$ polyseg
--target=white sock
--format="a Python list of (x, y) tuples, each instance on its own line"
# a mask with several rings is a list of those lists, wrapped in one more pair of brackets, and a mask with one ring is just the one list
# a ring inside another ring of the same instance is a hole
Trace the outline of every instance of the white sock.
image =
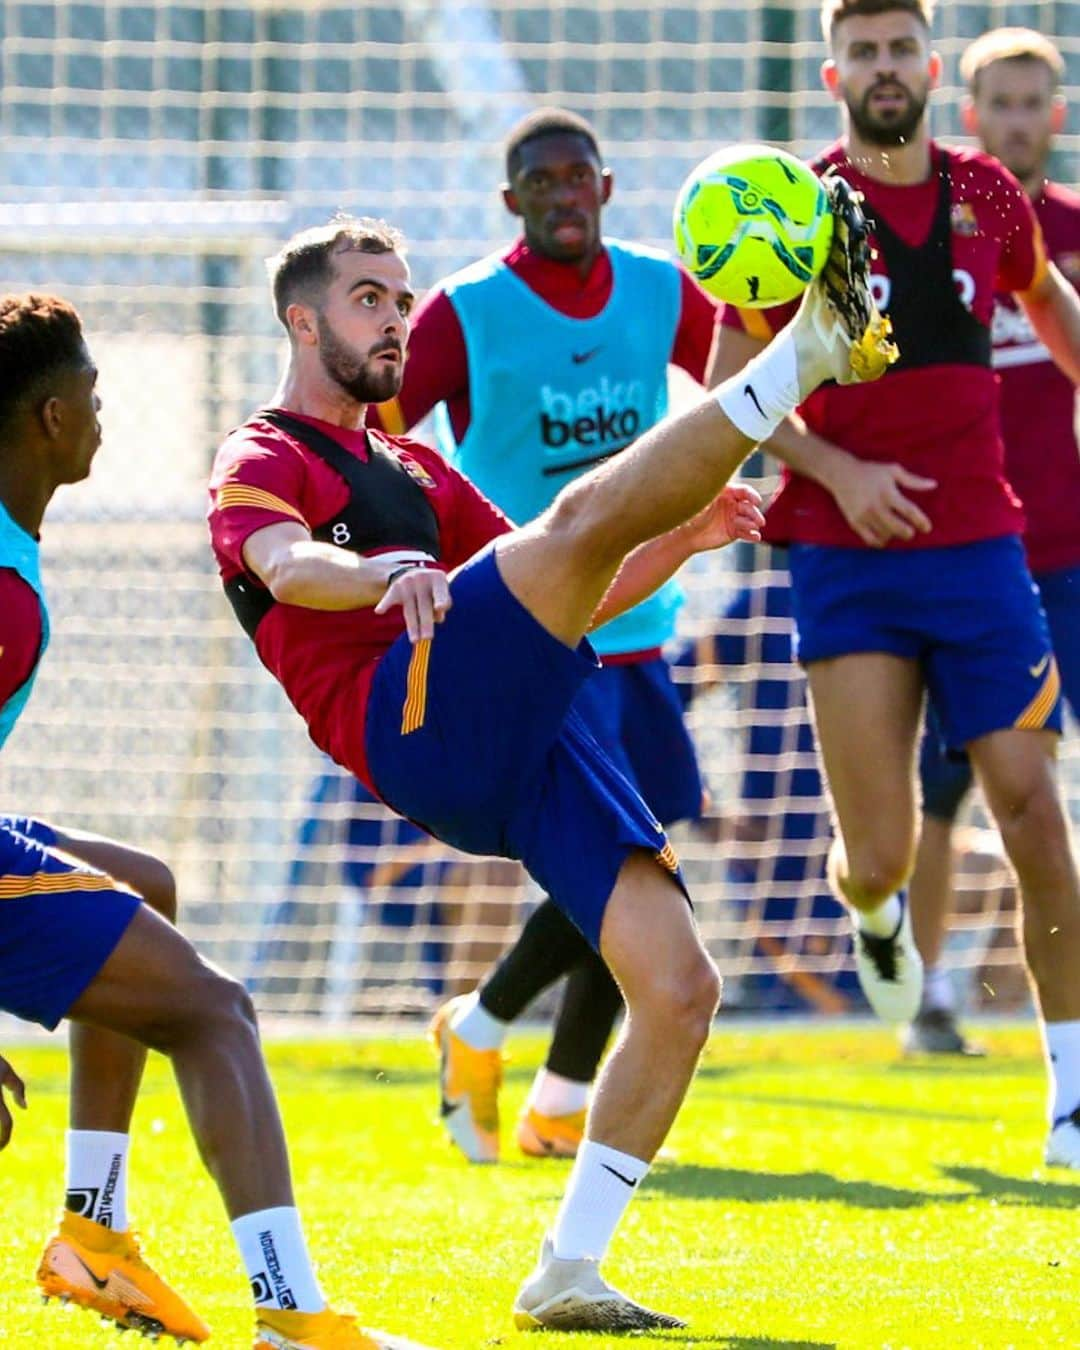
[(251, 1283), (252, 1294), (256, 1305), (313, 1313), (322, 1311), (326, 1303), (310, 1261), (297, 1209), (293, 1207), (277, 1207), (244, 1215), (232, 1222), (231, 1227)]
[(924, 987), (921, 1006), (922, 1012), (935, 1011), (955, 1012), (956, 1006), (955, 990), (950, 969), (939, 962), (924, 968)]
[(1050, 1117), (1052, 1126), (1069, 1117), (1080, 1105), (1080, 1019), (1043, 1024), (1043, 1034), (1052, 1090), (1050, 1106)]
[(474, 1050), (493, 1050), (501, 1048), (510, 1028), (510, 1024), (495, 1017), (480, 1004), (478, 991), (466, 997), (452, 1015), (449, 1025), (452, 1031)]
[(738, 431), (756, 444), (768, 440), (782, 420), (801, 403), (795, 345), (790, 332), (785, 330), (778, 335), (736, 375), (723, 382), (711, 395)]
[(899, 895), (894, 894), (872, 909), (852, 909), (852, 916), (859, 929), (870, 936), (890, 938), (895, 935), (899, 927), (903, 913)]
[(565, 1116), (580, 1112), (587, 1107), (590, 1089), (590, 1084), (569, 1079), (541, 1067), (534, 1078), (527, 1101), (527, 1106), (548, 1117)]
[(618, 1224), (638, 1185), (648, 1172), (649, 1163), (586, 1138), (581, 1144), (551, 1236), (555, 1255), (561, 1259), (602, 1259)]
[(66, 1190), (65, 1207), (68, 1211), (118, 1232), (126, 1231), (128, 1227), (127, 1202), (127, 1170), (130, 1139), (128, 1134), (102, 1131), (68, 1130), (66, 1137)]

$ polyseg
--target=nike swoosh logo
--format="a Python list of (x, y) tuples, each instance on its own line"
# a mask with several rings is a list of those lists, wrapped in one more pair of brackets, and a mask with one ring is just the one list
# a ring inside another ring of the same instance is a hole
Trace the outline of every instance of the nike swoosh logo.
[(1050, 659), (1050, 653), (1046, 653), (1042, 659), (1035, 665), (1029, 667), (1029, 673), (1034, 678), (1039, 678), (1044, 674), (1048, 666)]
[(602, 350), (602, 344), (598, 346), (581, 353), (571, 352), (571, 359), (574, 364), (581, 364), (588, 361)]
[(82, 1259), (76, 1252), (72, 1251), (72, 1254), (78, 1263), (88, 1275), (95, 1286), (99, 1291), (103, 1291), (107, 1287), (109, 1280), (108, 1276), (104, 1279), (99, 1279), (88, 1265)]
[(630, 1188), (636, 1188), (637, 1181), (625, 1175), (606, 1163), (601, 1163), (602, 1167), (616, 1177)]
[(753, 402), (760, 416), (765, 416), (762, 406), (754, 390), (750, 384), (744, 385), (744, 392)]

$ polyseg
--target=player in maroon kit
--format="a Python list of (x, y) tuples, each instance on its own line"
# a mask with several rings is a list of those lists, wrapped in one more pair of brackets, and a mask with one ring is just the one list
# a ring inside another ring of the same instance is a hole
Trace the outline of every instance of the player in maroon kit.
[[(504, 204), (522, 232), (509, 247), (447, 279), (425, 296), (413, 319), (405, 378), (396, 400), (373, 410), (386, 430), (409, 430), (437, 408), (437, 447), (513, 520), (524, 522), (547, 507), (561, 488), (599, 461), (621, 452), (665, 413), (669, 362), (702, 383), (712, 347), (718, 306), (671, 257), (602, 235), (602, 216), (614, 186), (589, 123), (564, 109), (534, 110), (507, 136)], [(503, 1042), (513, 1022), (541, 992), (565, 973), (567, 980), (546, 1062), (537, 1074), (516, 1130), (520, 1149), (533, 1156), (574, 1156), (582, 1136), (589, 1092), (622, 1000), (607, 967), (549, 898), (531, 914), (519, 938), (473, 993), (453, 999), (437, 1012), (432, 1031), (440, 1052), (443, 1127), (471, 1161), (494, 1162), (499, 1152), (498, 1101)], [(696, 757), (662, 647), (673, 638), (681, 595), (673, 584), (590, 638), (604, 665), (579, 696), (578, 712), (665, 826), (700, 817), (703, 789)], [(553, 436), (544, 411), (572, 406), (607, 411), (598, 420), (569, 418)], [(630, 432), (605, 436), (602, 425), (615, 421)], [(513, 372), (505, 368), (505, 352), (518, 351)]]
[[(895, 329), (902, 359), (875, 389), (819, 389), (769, 443), (788, 468), (768, 515), (766, 538), (789, 546), (799, 657), (807, 666), (815, 723), (839, 829), (830, 858), (830, 882), (854, 913), (859, 978), (878, 1015), (901, 1024), (919, 1010), (923, 973), (904, 892), (913, 864), (918, 813), (911, 773), (926, 694), (938, 715), (947, 746), (969, 752), (1019, 879), (1025, 911), (1025, 951), (1046, 1031), (1053, 1088), (1047, 1161), (1080, 1168), (1080, 888), (1053, 769), (1060, 720), (1059, 674), (1021, 546), (1022, 510), (1004, 475), (990, 331), (995, 291), (1015, 292), (1034, 329), (1072, 382), (1080, 378), (1080, 302), (1045, 252), (1031, 204), (1014, 178), (983, 152), (946, 149), (930, 140), (924, 109), (941, 67), (930, 45), (931, 6), (923, 0), (826, 0), (822, 23), (831, 54), (822, 71), (827, 90), (845, 107), (846, 136), (817, 161), (822, 173), (833, 165), (864, 193), (877, 247), (874, 288)], [(728, 376), (767, 340), (784, 315), (727, 311), (712, 379)]]
[[(1015, 298), (1005, 293), (996, 297), (993, 322), (994, 366), (999, 375), (1006, 474), (1024, 505), (1026, 555), (1045, 610), (1065, 698), (1075, 715), (1080, 713), (1080, 453), (1074, 427), (1075, 389), (1058, 369)], [(1046, 179), (1046, 166), (1054, 134), (1062, 129), (1066, 107), (1059, 91), (1063, 70), (1062, 56), (1048, 39), (1031, 29), (999, 29), (984, 34), (966, 50), (960, 67), (970, 94), (964, 108), (965, 127), (1017, 177), (1030, 199), (1043, 231), (1048, 256), (1075, 287), (1080, 281), (1080, 196)], [(966, 758), (946, 755), (933, 727), (924, 740), (920, 766), (925, 816), (909, 892), (915, 936), (928, 973), (922, 1006), (904, 1039), (908, 1049), (929, 1052), (963, 1052), (969, 1047), (955, 1024), (953, 991), (949, 971), (940, 961), (951, 898), (952, 832), (956, 815), (973, 779)]]
[(398, 234), (380, 222), (340, 220), (290, 240), (272, 266), (275, 305), (290, 340), (289, 365), (274, 401), (226, 438), (211, 474), (211, 533), (225, 588), (262, 661), (278, 678), (319, 744), (399, 813), (465, 852), (518, 858), (601, 954), (625, 994), (628, 1011), (617, 1045), (605, 1063), (560, 1213), (514, 1306), (515, 1322), (522, 1328), (625, 1330), (679, 1326), (679, 1319), (645, 1309), (609, 1286), (597, 1270), (608, 1243), (678, 1110), (711, 1024), (719, 993), (718, 977), (694, 927), (676, 859), (661, 826), (572, 705), (598, 662), (583, 634), (648, 596), (696, 550), (758, 535), (755, 494), (724, 486), (743, 459), (823, 379), (875, 378), (896, 355), (870, 299), (864, 226), (843, 183), (830, 187), (836, 225), (829, 263), (784, 334), (713, 397), (645, 432), (633, 447), (571, 483), (539, 517), (518, 529), (432, 449), (365, 428), (367, 404), (392, 398), (400, 386), (413, 296)]

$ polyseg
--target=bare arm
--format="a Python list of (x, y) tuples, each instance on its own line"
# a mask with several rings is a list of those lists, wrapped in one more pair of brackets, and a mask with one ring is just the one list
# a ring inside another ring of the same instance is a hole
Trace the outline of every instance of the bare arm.
[[(915, 474), (898, 464), (865, 461), (812, 432), (797, 414), (792, 414), (763, 447), (796, 472), (824, 486), (836, 501), (847, 522), (865, 544), (881, 548), (893, 538), (909, 539), (917, 532), (929, 532), (930, 519), (904, 491), (925, 491), (937, 486), (935, 481)], [(711, 389), (738, 372), (767, 344), (742, 331), (721, 325), (717, 329), (707, 380)]]
[(1037, 335), (1047, 348), (1059, 368), (1075, 384), (1080, 384), (1080, 298), (1055, 265), (1050, 263), (1046, 274), (1034, 288), (1017, 295)]
[(643, 544), (628, 555), (592, 618), (590, 631), (616, 617), (653, 593), (696, 553), (722, 547), (736, 539), (759, 542), (764, 519), (759, 509), (760, 495), (748, 485), (734, 484), (725, 488), (709, 506), (681, 526)]
[(410, 640), (429, 639), (451, 605), (447, 576), (438, 568), (413, 568), (390, 580), (403, 566), (400, 556), (367, 558), (336, 546), (316, 541), (299, 522), (283, 521), (254, 532), (243, 544), (244, 565), (260, 579), (278, 602), (310, 609), (337, 612), (372, 607), (381, 615), (397, 604), (402, 606)]

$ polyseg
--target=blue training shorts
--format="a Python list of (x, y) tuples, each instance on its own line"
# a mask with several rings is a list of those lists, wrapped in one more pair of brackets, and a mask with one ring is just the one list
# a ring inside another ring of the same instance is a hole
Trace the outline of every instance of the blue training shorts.
[(659, 657), (647, 661), (605, 665), (583, 684), (573, 705), (607, 754), (640, 793), (652, 811), (665, 826), (684, 819), (698, 819), (701, 814), (703, 786), (695, 749), (683, 718), (682, 701), (665, 660)]
[(1060, 679), (1046, 619), (1018, 537), (1008, 536), (969, 544), (899, 551), (796, 544), (790, 550), (793, 608), (797, 632), (796, 655), (804, 664), (854, 653), (883, 652), (918, 661), (948, 749), (958, 749), (991, 732), (1016, 727), (1062, 730)]
[(365, 732), (369, 768), (378, 793), (391, 807), (440, 839), (468, 853), (517, 859), (597, 948), (604, 910), (622, 864), (632, 850), (647, 849), (683, 884), (672, 849), (657, 818), (604, 751), (572, 703), (598, 664), (587, 641), (573, 651), (548, 633), (507, 589), (490, 545), (455, 574), (451, 584), (453, 605), (430, 643), (413, 646), (403, 634), (380, 661), (369, 696)]
[[(1033, 574), (1045, 612), (1061, 680), (1062, 693), (1074, 716), (1080, 717), (1080, 568), (1065, 568)], [(930, 708), (920, 753), (919, 768), (924, 812), (941, 820), (952, 821), (972, 782), (972, 771), (966, 755), (961, 752), (947, 750), (938, 720)]]
[(90, 984), (116, 946), (141, 903), (133, 893), (117, 889), (113, 879), (88, 866), (68, 864), (38, 840), (52, 837), (48, 827), (20, 818), (0, 817), (0, 1008), (19, 1017), (53, 1029)]

